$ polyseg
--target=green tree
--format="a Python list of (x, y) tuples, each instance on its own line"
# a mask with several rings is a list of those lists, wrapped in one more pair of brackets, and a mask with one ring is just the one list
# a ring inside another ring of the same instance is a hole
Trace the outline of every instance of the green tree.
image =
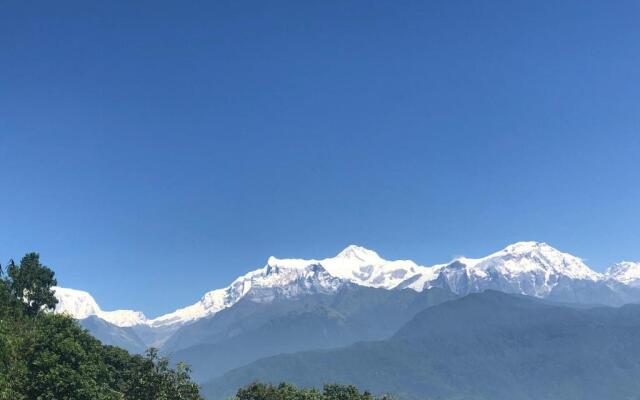
[(44, 313), (33, 318), (32, 333), (23, 345), (22, 351), (27, 367), (26, 380), (23, 385), (23, 391), (29, 399), (48, 400), (62, 399), (87, 400), (103, 400), (116, 399), (115, 394), (108, 390), (108, 385), (103, 382), (107, 372), (107, 367), (101, 358), (102, 346), (98, 340), (89, 335), (70, 317)]
[(2, 318), (4, 314), (9, 311), (9, 306), (13, 299), (13, 297), (11, 293), (11, 289), (8, 283), (5, 279), (2, 265), (0, 263), (0, 318)]
[(26, 312), (30, 315), (34, 315), (43, 309), (53, 309), (57, 303), (52, 287), (57, 284), (53, 271), (49, 268), (41, 264), (38, 253), (28, 253), (21, 259), (19, 267), (11, 260), (7, 271), (10, 282), (10, 287), (13, 294), (24, 306)]
[(323, 400), (373, 400), (373, 398), (369, 392), (365, 392), (361, 394), (355, 386), (351, 385), (346, 385), (330, 384), (324, 386), (323, 393)]
[(124, 374), (119, 377), (122, 392), (127, 400), (144, 400), (148, 399), (165, 400), (201, 400), (198, 385), (191, 381), (189, 368), (184, 363), (178, 363), (176, 369), (170, 368), (170, 361), (164, 357), (160, 357), (157, 349), (150, 348), (144, 356), (134, 356)]
[[(325, 385), (322, 392), (315, 389), (298, 388), (292, 384), (286, 383), (282, 383), (277, 386), (258, 382), (254, 382), (238, 390), (234, 400), (376, 400), (372, 395), (368, 392), (360, 392), (355, 386), (334, 384)], [(391, 400), (386, 395), (378, 400)]]
[(70, 317), (41, 311), (53, 308), (56, 303), (51, 287), (56, 284), (53, 271), (41, 264), (37, 253), (30, 253), (23, 258), (19, 266), (9, 262), (6, 276), (0, 268), (0, 400), (201, 400), (198, 386), (191, 381), (189, 368), (180, 363), (175, 369), (171, 368), (168, 360), (159, 356), (157, 350), (150, 350), (146, 356), (132, 355), (122, 349), (103, 345)]

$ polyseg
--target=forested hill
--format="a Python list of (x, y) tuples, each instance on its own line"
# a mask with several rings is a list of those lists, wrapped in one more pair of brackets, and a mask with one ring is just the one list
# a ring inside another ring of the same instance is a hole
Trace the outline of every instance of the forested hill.
[(38, 253), (29, 253), (17, 264), (10, 262), (5, 269), (0, 269), (0, 400), (66, 399), (71, 400), (143, 400), (164, 399), (201, 400), (198, 386), (191, 381), (188, 369), (180, 364), (174, 369), (170, 368), (168, 361), (159, 357), (155, 350), (149, 350), (145, 356), (131, 355), (123, 349), (103, 345), (83, 329), (71, 317), (49, 313), (55, 306), (56, 300), (51, 289), (56, 283), (53, 271), (40, 263)]
[(358, 343), (344, 348), (285, 354), (262, 359), (229, 372), (203, 386), (203, 395), (210, 399), (222, 399), (234, 393), (237, 387), (258, 379), (269, 382), (286, 381), (306, 387), (318, 387), (327, 382), (341, 382), (353, 384), (376, 393), (394, 393), (398, 398), (413, 399), (537, 400), (544, 399), (619, 400), (640, 398), (640, 305), (631, 304), (620, 307), (570, 307), (528, 297), (486, 291), (436, 305), (423, 310), (388, 340)]

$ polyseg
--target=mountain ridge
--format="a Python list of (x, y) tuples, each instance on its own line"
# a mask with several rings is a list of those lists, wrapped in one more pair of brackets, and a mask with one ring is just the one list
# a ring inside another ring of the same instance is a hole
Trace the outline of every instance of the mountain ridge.
[(360, 342), (341, 348), (312, 350), (266, 357), (227, 372), (203, 385), (203, 393), (207, 399), (222, 399), (233, 394), (235, 388), (256, 380), (273, 383), (284, 381), (307, 387), (320, 387), (324, 382), (352, 383), (375, 394), (392, 393), (396, 398), (413, 400), (429, 398), (438, 399), (513, 400), (556, 399), (635, 399), (640, 388), (637, 377), (640, 372), (640, 340), (636, 332), (640, 325), (640, 305), (632, 304), (619, 307), (572, 307), (530, 297), (489, 290), (465, 296), (427, 308), (417, 314), (387, 340)]
[(333, 257), (322, 259), (281, 259), (271, 256), (264, 267), (249, 272), (239, 277), (228, 286), (205, 293), (198, 302), (170, 313), (149, 320), (142, 312), (127, 310), (103, 311), (88, 292), (65, 288), (56, 288), (60, 304), (55, 311), (68, 313), (77, 319), (83, 319), (91, 315), (95, 315), (116, 326), (125, 327), (143, 325), (153, 328), (179, 326), (212, 316), (248, 295), (255, 301), (268, 301), (278, 295), (291, 297), (312, 292), (330, 293), (347, 283), (390, 290), (406, 288), (419, 291), (433, 287), (446, 287), (458, 295), (492, 289), (544, 298), (575, 282), (581, 282), (582, 286), (597, 286), (599, 291), (608, 292), (601, 296), (615, 303), (615, 290), (626, 290), (630, 288), (640, 288), (640, 263), (622, 262), (602, 273), (595, 272), (578, 257), (559, 251), (544, 242), (516, 242), (485, 257), (477, 258), (457, 257), (448, 263), (429, 266), (421, 266), (410, 260), (386, 260), (373, 251), (357, 245), (350, 245)]

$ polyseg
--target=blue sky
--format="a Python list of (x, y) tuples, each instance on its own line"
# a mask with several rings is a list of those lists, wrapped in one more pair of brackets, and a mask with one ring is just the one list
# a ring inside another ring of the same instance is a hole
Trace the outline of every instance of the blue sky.
[(265, 264), (267, 257), (326, 257), (354, 242), (376, 250), (386, 258), (410, 258), (427, 265), (448, 260), (455, 255), (482, 256), (518, 240), (539, 240), (580, 256), (598, 271), (621, 259), (640, 260), (640, 3), (632, 1), (489, 2), (485, 1), (277, 2), (224, 1), (210, 2), (46, 2), (10, 1), (0, 4), (0, 259), (18, 258), (27, 251), (41, 251), (44, 262), (55, 268), (61, 285), (89, 290), (105, 309), (134, 308), (153, 316), (195, 302), (205, 291), (225, 285), (240, 274)]

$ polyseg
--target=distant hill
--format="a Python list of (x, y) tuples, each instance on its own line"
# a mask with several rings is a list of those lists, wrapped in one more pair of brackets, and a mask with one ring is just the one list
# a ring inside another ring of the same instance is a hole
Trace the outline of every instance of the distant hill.
[(212, 317), (184, 327), (166, 344), (165, 349), (177, 348), (169, 352), (173, 359), (181, 360), (192, 366), (195, 379), (202, 381), (263, 357), (305, 350), (344, 346), (358, 341), (388, 338), (416, 314), (426, 308), (454, 298), (451, 292), (437, 288), (419, 292), (407, 289), (392, 291), (351, 285), (344, 287), (334, 295), (312, 295), (293, 300), (285, 299), (268, 303), (260, 303), (244, 300)]
[(574, 308), (553, 304), (530, 298), (493, 291), (486, 291), (425, 309), (406, 324), (389, 340), (359, 343), (340, 349), (303, 352), (266, 358), (234, 370), (204, 385), (203, 392), (208, 399), (221, 399), (230, 394), (238, 387), (257, 379), (269, 382), (287, 381), (304, 386), (319, 386), (327, 382), (352, 383), (376, 393), (393, 393), (402, 398), (426, 399), (539, 400), (548, 399), (619, 400), (640, 399), (640, 305), (628, 305), (620, 307)]
[(120, 327), (112, 324), (94, 315), (92, 315), (84, 319), (78, 321), (81, 326), (89, 331), (95, 337), (103, 343), (107, 343), (116, 346), (120, 347), (132, 353), (143, 353), (147, 347), (143, 341), (136, 333), (132, 327)]

